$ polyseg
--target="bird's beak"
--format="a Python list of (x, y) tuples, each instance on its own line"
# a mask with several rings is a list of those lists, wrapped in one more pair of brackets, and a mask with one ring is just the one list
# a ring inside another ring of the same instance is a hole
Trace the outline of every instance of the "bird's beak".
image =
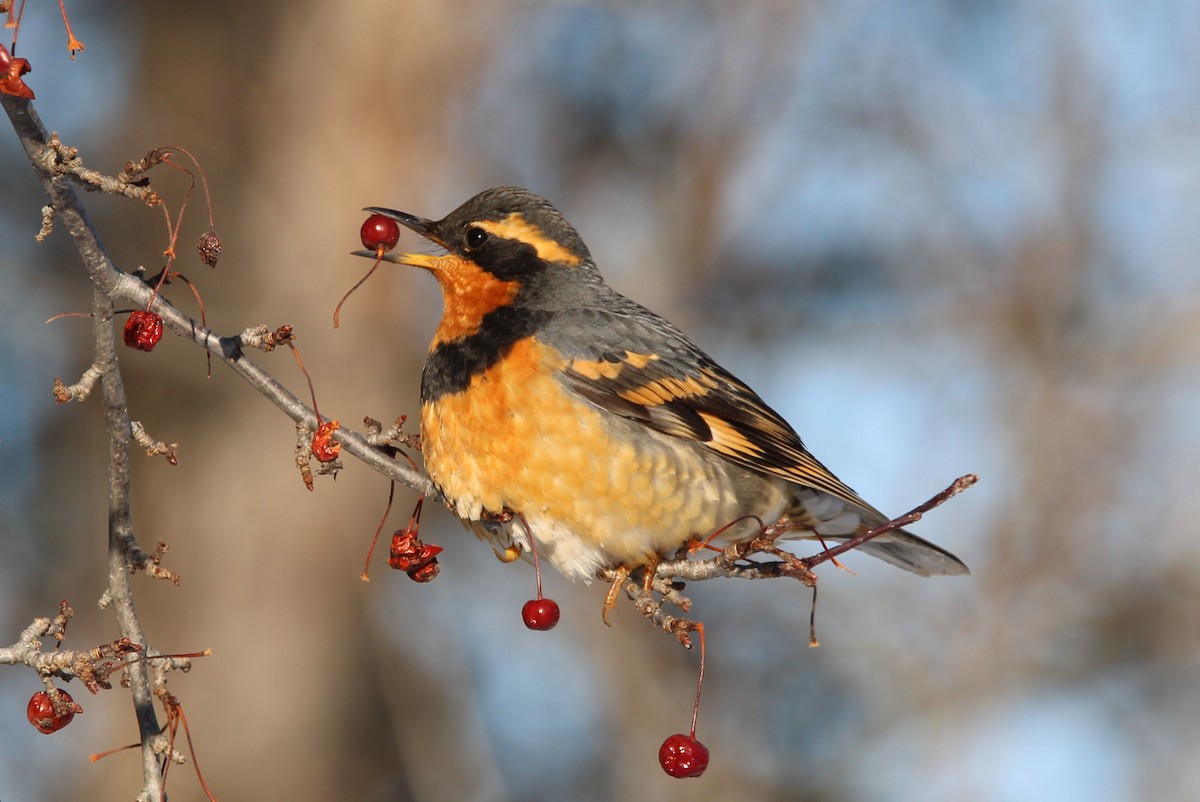
[[(436, 232), (436, 222), (406, 213), (380, 207), (368, 207), (363, 210), (372, 214), (379, 214), (394, 220), (440, 246), (446, 247)], [(410, 253), (397, 254), (386, 252), (380, 257), (376, 251), (363, 249), (354, 251), (350, 254), (372, 259), (380, 258), (384, 261), (392, 263), (432, 269), (442, 257), (428, 254)]]
[(351, 255), (365, 257), (373, 260), (378, 258), (391, 263), (424, 268), (432, 270), (444, 257), (429, 254), (409, 253), (398, 254), (387, 252), (380, 255), (375, 251), (360, 249), (351, 252)]

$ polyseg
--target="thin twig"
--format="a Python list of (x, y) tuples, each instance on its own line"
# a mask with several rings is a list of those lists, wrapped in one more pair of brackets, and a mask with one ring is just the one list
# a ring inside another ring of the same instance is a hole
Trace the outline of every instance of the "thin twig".
[(834, 560), (838, 556), (871, 540), (919, 521), (924, 514), (944, 503), (954, 496), (973, 486), (979, 480), (976, 474), (966, 474), (957, 479), (941, 492), (903, 515), (893, 519), (863, 534), (842, 543), (835, 547), (826, 549), (820, 553), (804, 560), (806, 567), (811, 568), (827, 560)]

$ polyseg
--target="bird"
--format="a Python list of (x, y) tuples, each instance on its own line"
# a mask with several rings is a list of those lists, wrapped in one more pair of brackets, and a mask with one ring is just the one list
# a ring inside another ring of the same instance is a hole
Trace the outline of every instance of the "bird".
[[(796, 537), (843, 542), (888, 522), (888, 517), (860, 497), (809, 452), (796, 431), (749, 387), (704, 352), (675, 325), (607, 285), (579, 233), (549, 201), (527, 189), (503, 185), (482, 191), (438, 221), (378, 206), (364, 210), (393, 220), (441, 248), (443, 254), (354, 252), (429, 271), (440, 286), (444, 307), (422, 371), (420, 394), (421, 445), (425, 469), (451, 511), (473, 532), (511, 554), (534, 550), (566, 576), (589, 582), (610, 572), (648, 566), (718, 532), (731, 541), (755, 535), (763, 524), (790, 517)], [(951, 552), (899, 528), (860, 545), (861, 551), (920, 576), (967, 574), (969, 568)]]

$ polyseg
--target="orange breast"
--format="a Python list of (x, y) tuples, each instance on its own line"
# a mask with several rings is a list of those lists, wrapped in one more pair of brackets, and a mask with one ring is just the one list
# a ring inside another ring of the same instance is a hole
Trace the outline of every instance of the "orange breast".
[(653, 552), (670, 552), (691, 536), (705, 534), (740, 514), (733, 466), (704, 454), (697, 444), (657, 433), (601, 410), (570, 394), (553, 376), (567, 361), (556, 351), (528, 337), (518, 342), (503, 360), (473, 378), (468, 391), (442, 397), (422, 407), (423, 453), (427, 469), (461, 519), (477, 520), (483, 512), (513, 511), (526, 517), (542, 554), (566, 573), (591, 578), (598, 568), (618, 562), (640, 562)]

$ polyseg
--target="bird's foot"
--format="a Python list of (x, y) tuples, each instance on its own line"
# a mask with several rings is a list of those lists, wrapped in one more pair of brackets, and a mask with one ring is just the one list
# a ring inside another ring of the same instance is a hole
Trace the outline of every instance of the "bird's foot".
[(629, 577), (631, 570), (629, 566), (622, 564), (611, 570), (612, 577), (610, 586), (606, 594), (602, 611), (602, 619), (605, 625), (611, 627), (608, 617), (609, 612), (615, 607), (616, 601), (622, 585)]

